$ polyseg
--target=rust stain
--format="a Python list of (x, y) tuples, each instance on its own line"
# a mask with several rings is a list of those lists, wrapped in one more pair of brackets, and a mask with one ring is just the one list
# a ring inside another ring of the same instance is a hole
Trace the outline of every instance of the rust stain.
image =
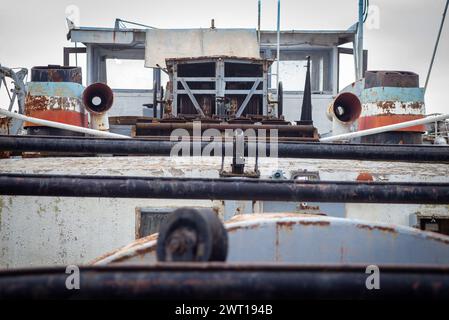
[(277, 229), (278, 227), (281, 228), (285, 228), (287, 231), (291, 231), (293, 229), (293, 225), (297, 224), (296, 223), (296, 222), (291, 221), (287, 221), (285, 222), (281, 221), (277, 223)]
[(63, 82), (64, 80), (60, 73), (58, 69), (48, 69), (48, 77), (49, 81), (54, 82)]
[[(382, 110), (380, 114), (392, 114), (390, 115), (396, 114), (395, 110), (397, 109), (396, 107), (397, 105), (395, 104), (399, 101), (381, 101), (377, 102), (377, 107)], [(416, 102), (406, 103), (400, 103), (399, 105), (402, 109), (406, 109), (419, 110), (423, 109), (423, 105), (421, 102), (415, 101)]]
[(226, 224), (231, 223), (247, 221), (264, 220), (276, 219), (281, 218), (287, 218), (292, 217), (296, 218), (301, 217), (309, 217), (314, 216), (310, 214), (292, 213), (270, 213), (256, 214), (250, 213), (252, 214), (241, 214), (237, 216), (233, 216)]
[(396, 229), (392, 227), (376, 226), (367, 225), (363, 224), (359, 224), (355, 227), (362, 229), (366, 229), (371, 231), (376, 230), (383, 232), (386, 232), (396, 234), (398, 233)]
[[(156, 233), (151, 235), (150, 235), (136, 240), (130, 244), (126, 246), (106, 253), (102, 255), (94, 260), (90, 262), (90, 264), (94, 264), (99, 262), (109, 257), (119, 253), (122, 252), (126, 252), (131, 249), (147, 243), (158, 239), (158, 234)], [(129, 255), (123, 256), (117, 258), (113, 260), (114, 263), (132, 258), (135, 255), (133, 254)], [(137, 253), (138, 251), (139, 250), (145, 250), (150, 251), (152, 248), (140, 249), (136, 250)]]
[(152, 246), (150, 247), (141, 249), (137, 249), (133, 255), (131, 256), (140, 256), (142, 257), (148, 253), (155, 252), (156, 250), (156, 246)]
[(25, 110), (27, 115), (31, 115), (33, 111), (56, 110), (69, 110), (74, 111), (81, 110), (81, 101), (76, 98), (65, 97), (51, 96), (41, 96), (37, 95), (35, 96), (28, 94), (25, 101)]
[(321, 221), (313, 220), (309, 221), (307, 220), (303, 220), (301, 221), (281, 221), (277, 223), (278, 226), (282, 228), (284, 228), (290, 231), (292, 230), (293, 226), (299, 224), (303, 226), (329, 226), (331, 222), (327, 221)]
[(235, 59), (244, 61), (257, 62), (263, 63), (265, 62), (270, 64), (275, 61), (273, 60), (275, 59), (264, 59), (252, 57), (241, 57), (229, 55), (212, 55), (208, 56), (190, 57), (166, 58), (166, 62), (169, 63), (177, 62), (190, 61), (197, 61), (215, 59)]
[(356, 181), (359, 181), (370, 182), (374, 181), (374, 179), (372, 175), (368, 172), (362, 172), (357, 176)]
[[(418, 110), (422, 109), (423, 107), (422, 103), (418, 102), (414, 102), (410, 104), (409, 103), (409, 108), (413, 109)], [(406, 108), (404, 107), (406, 106), (402, 105), (403, 108)]]
[(8, 136), (10, 127), (11, 122), (11, 118), (5, 117), (0, 117), (0, 134), (7, 134)]
[(31, 96), (29, 93), (26, 97), (25, 107), (26, 111), (25, 109), (27, 115), (30, 115), (32, 111), (42, 110), (46, 110), (47, 108), (48, 102), (48, 98), (45, 96)]
[(11, 154), (11, 152), (5, 151), (0, 151), (0, 159), (5, 159), (10, 158)]
[(257, 229), (260, 225), (261, 224), (252, 224), (254, 225), (244, 226), (238, 226), (227, 228), (226, 229), (228, 233), (231, 232), (235, 232), (235, 231), (240, 229), (249, 230)]
[(321, 226), (329, 226), (330, 224), (330, 222), (328, 221), (301, 221), (299, 222), (301, 225), (310, 226), (308, 225)]

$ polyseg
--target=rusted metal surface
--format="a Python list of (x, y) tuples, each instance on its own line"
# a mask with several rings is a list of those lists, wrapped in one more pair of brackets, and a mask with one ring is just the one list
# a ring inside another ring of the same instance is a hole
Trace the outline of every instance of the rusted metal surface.
[(88, 86), (84, 91), (82, 96), (82, 100), (84, 105), (91, 113), (102, 114), (109, 110), (113, 106), (114, 96), (112, 90), (110, 87), (103, 83), (95, 83)]
[(129, 299), (140, 298), (162, 300), (160, 299), (299, 299), (359, 299), (402, 298), (446, 299), (449, 294), (449, 272), (447, 267), (420, 266), (420, 267), (379, 265), (381, 276), (381, 290), (368, 290), (366, 284), (366, 265), (337, 266), (333, 265), (288, 265), (204, 263), (192, 264), (161, 264), (156, 266), (122, 267), (80, 267), (80, 278), (81, 290), (67, 290), (65, 268), (19, 270), (0, 272), (0, 298), (69, 299), (95, 299), (116, 298)]
[(112, 117), (109, 117), (109, 121), (111, 125), (126, 125), (124, 126), (134, 125), (139, 122), (139, 123), (144, 122), (151, 122), (153, 118), (149, 117), (131, 116), (116, 116)]
[(95, 130), (104, 131), (109, 131), (109, 122), (107, 112), (112, 106), (114, 101), (114, 97), (112, 89), (104, 83), (93, 83), (86, 88), (83, 93), (82, 98), (83, 105), (84, 105), (90, 114), (90, 128)]
[[(199, 122), (195, 125), (205, 130), (213, 128), (224, 130), (233, 130), (240, 129), (244, 130), (251, 129), (258, 130), (256, 129), (267, 130), (277, 130), (281, 133), (285, 133), (287, 132), (300, 134), (301, 133), (312, 132), (313, 134), (314, 127), (310, 125), (298, 126), (292, 125), (286, 121), (282, 124), (249, 124), (241, 123), (243, 124), (227, 123), (205, 123)], [(142, 130), (154, 128), (154, 129), (167, 130), (183, 129), (192, 130), (194, 127), (194, 123), (190, 122), (182, 123), (178, 123), (137, 123), (137, 130)]]
[(240, 57), (228, 55), (210, 55), (212, 56), (188, 57), (167, 59), (167, 68), (170, 80), (167, 89), (164, 107), (164, 113), (159, 120), (166, 122), (175, 122), (179, 119), (191, 121), (200, 119), (209, 122), (235, 121), (240, 123), (244, 122), (251, 124), (266, 119), (284, 120), (282, 116), (277, 116), (268, 108), (268, 70), (273, 60), (256, 58)]
[[(245, 130), (254, 130), (254, 134), (258, 134), (258, 130), (266, 130), (264, 131), (269, 137), (271, 131), (276, 131), (280, 139), (285, 139), (297, 141), (303, 141), (318, 142), (318, 134), (316, 128), (310, 125), (291, 125), (287, 122), (272, 124), (256, 124), (252, 120), (250, 124), (244, 123), (239, 124), (233, 123), (204, 123), (202, 120), (200, 125), (198, 122), (195, 126), (192, 122), (180, 123), (176, 122), (168, 123), (136, 123), (136, 137), (149, 136), (162, 136), (169, 137), (175, 129), (185, 129), (191, 136), (196, 135), (202, 135), (207, 129), (217, 129), (221, 134), (225, 134), (227, 129), (229, 131), (238, 129)], [(198, 130), (193, 129), (198, 128)]]
[[(1, 173), (67, 174), (72, 175), (84, 173), (90, 175), (157, 176), (155, 175), (179, 177), (217, 177), (221, 166), (221, 157), (189, 157), (129, 156), (127, 157), (65, 157), (26, 159), (14, 159), (2, 161), (0, 168)], [(269, 158), (259, 158), (259, 170), (261, 170), (261, 177), (270, 178), (275, 169), (282, 168), (287, 178), (293, 179), (300, 168), (309, 172), (319, 172), (320, 179), (330, 181), (340, 180), (355, 181), (360, 172), (370, 172), (375, 181), (418, 182), (449, 182), (447, 178), (447, 163), (416, 163), (385, 161), (386, 162), (370, 161), (344, 160), (331, 159), (324, 161), (318, 159), (291, 159), (279, 158), (276, 164)], [(1, 150), (10, 150), (10, 148), (1, 148)], [(55, 141), (61, 138), (55, 136)]]
[(365, 71), (365, 88), (382, 87), (407, 87), (412, 88), (419, 87), (419, 75), (415, 73), (406, 71), (370, 71)]
[[(12, 119), (7, 117), (0, 117), (0, 134), (3, 135), (9, 135), (10, 133)], [(0, 159), (3, 158), (9, 158), (11, 152), (7, 151), (4, 151), (0, 150)]]
[[(81, 96), (83, 89), (82, 84), (71, 82), (30, 82), (28, 85), (28, 91), (25, 102), (25, 115), (41, 119), (63, 123), (83, 127), (87, 127), (88, 122), (88, 118), (81, 100)], [(41, 126), (30, 122), (25, 122), (24, 127), (39, 127)], [(41, 70), (39, 74), (46, 73)]]
[[(425, 118), (424, 90), (419, 87), (419, 75), (409, 72), (372, 71), (366, 71), (365, 88), (362, 92), (361, 100), (363, 104), (362, 109), (362, 113), (358, 124), (359, 130), (363, 130), (385, 126), (413, 120)], [(421, 140), (417, 138), (426, 130), (423, 124), (418, 126), (410, 127), (396, 130), (390, 133), (386, 133), (367, 137), (362, 137), (362, 142), (369, 143), (383, 142), (388, 143), (392, 143), (420, 144)], [(398, 136), (398, 132), (403, 133)]]
[(80, 67), (68, 67), (56, 65), (50, 65), (46, 66), (36, 66), (31, 69), (31, 82), (72, 82), (82, 84), (82, 72)]
[(331, 116), (335, 117), (339, 121), (342, 123), (348, 124), (352, 123), (358, 119), (362, 111), (362, 106), (360, 101), (358, 97), (354, 94), (350, 92), (342, 92), (337, 96), (333, 102), (329, 107)]
[[(89, 138), (36, 137), (22, 136), (0, 136), (0, 150), (20, 152), (75, 152), (95, 154), (115, 154), (161, 156), (169, 156), (175, 146), (182, 146), (189, 150), (188, 156), (192, 155), (191, 151), (194, 145), (191, 141), (184, 142), (160, 140), (132, 139), (127, 140), (110, 138), (106, 139)], [(441, 146), (374, 145), (352, 144), (318, 143), (277, 143), (278, 158), (288, 158), (341, 159), (380, 161), (428, 162), (443, 163), (449, 162), (449, 147)], [(219, 144), (197, 141), (199, 147), (203, 150), (207, 146), (222, 149), (233, 145), (228, 143)], [(247, 156), (249, 147), (255, 149), (254, 142), (245, 142), (244, 146), (245, 156)], [(266, 150), (258, 155), (261, 157), (269, 155), (271, 146), (269, 142), (265, 144)], [(263, 146), (259, 146), (260, 151)], [(426, 172), (425, 167), (422, 172)]]
[(222, 55), (215, 55), (211, 56), (203, 56), (187, 57), (167, 58), (166, 60), (168, 68), (169, 67), (175, 62), (204, 62), (209, 61), (212, 59), (219, 59), (240, 60), (245, 62), (256, 63), (263, 63), (267, 62), (270, 66), (274, 61), (274, 59), (266, 59), (251, 57), (240, 56)]
[(0, 117), (0, 134), (3, 135), (9, 135), (10, 131), (11, 120), (13, 119), (6, 117)]
[[(410, 266), (426, 264), (447, 266), (449, 262), (449, 237), (406, 227), (348, 219), (299, 214), (251, 214), (237, 215), (225, 224), (229, 239), (229, 250), (227, 262), (232, 263), (268, 263), (324, 264), (347, 265), (360, 263), (373, 264), (406, 264)], [(92, 262), (97, 265), (150, 265), (156, 263), (157, 233), (108, 254)], [(411, 246), (414, 250), (410, 251)]]
[(393, 203), (416, 204), (449, 204), (449, 183), (400, 183), (321, 181), (267, 180), (221, 179), (150, 177), (114, 176), (90, 176), (11, 174), (5, 174), (0, 177), (0, 194), (5, 195), (51, 196), (76, 197), (152, 198), (157, 199), (198, 199), (221, 200), (243, 200), (297, 201), (340, 202), (347, 203)]
[[(83, 108), (80, 100), (76, 98), (66, 97), (30, 96), (32, 95), (27, 95), (25, 105), (25, 115), (42, 119), (64, 123), (83, 127), (87, 127), (88, 119), (87, 114), (81, 111)], [(29, 122), (25, 122), (23, 127), (34, 127), (39, 125)]]
[[(130, 199), (21, 196), (0, 196), (3, 241), (0, 253), (0, 268), (13, 268), (29, 266), (80, 264), (84, 264), (105, 253), (130, 243), (135, 239), (136, 220), (135, 215), (136, 208), (146, 208), (150, 210), (162, 207), (173, 210), (182, 206), (216, 207), (225, 221), (237, 214), (256, 212), (302, 212), (296, 209), (298, 203), (275, 203), (271, 206), (269, 202), (225, 201), (196, 200), (182, 199)], [(189, 177), (202, 177), (217, 178), (222, 163), (220, 157), (129, 157), (70, 157), (22, 159), (17, 157), (9, 159), (2, 159), (0, 165), (0, 174), (9, 173), (62, 174)], [(259, 158), (259, 168), (262, 178), (269, 178), (277, 168), (282, 168), (286, 178), (293, 178), (300, 169), (318, 173), (321, 180), (340, 180), (355, 181), (360, 172), (370, 172), (375, 181), (449, 182), (447, 175), (447, 164), (429, 163), (381, 162), (346, 160), (282, 159)], [(411, 218), (418, 214), (433, 216), (447, 217), (449, 205), (435, 205), (329, 204), (308, 202), (312, 206), (320, 205), (320, 212), (325, 213), (329, 216), (340, 216), (410, 226), (415, 224)]]
[(79, 99), (70, 97), (61, 97), (41, 96), (37, 96), (28, 94), (26, 98), (26, 115), (32, 116), (36, 111), (55, 110), (71, 111), (76, 112), (80, 112), (81, 106)]

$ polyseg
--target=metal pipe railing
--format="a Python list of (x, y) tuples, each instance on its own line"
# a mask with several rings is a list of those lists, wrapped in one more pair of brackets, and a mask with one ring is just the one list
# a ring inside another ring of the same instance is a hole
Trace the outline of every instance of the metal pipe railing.
[[(249, 299), (308, 299), (389, 299), (393, 298), (426, 299), (447, 299), (449, 292), (449, 272), (448, 267), (396, 265), (378, 265), (381, 272), (381, 290), (368, 291), (365, 284), (367, 280), (366, 265), (314, 265), (286, 264), (278, 261), (274, 263), (241, 263), (237, 264), (227, 263), (161, 263), (151, 266), (145, 264), (137, 265), (96, 267), (88, 266), (80, 267), (80, 276), (81, 290), (67, 290), (67, 278), (66, 267), (25, 270), (0, 270), (0, 299), (143, 299), (147, 301), (153, 299), (160, 305), (167, 304), (167, 300), (183, 300), (187, 298), (195, 300), (220, 299), (228, 300)], [(297, 312), (297, 306), (293, 306), (291, 313)]]
[(327, 137), (319, 139), (322, 142), (332, 142), (336, 141), (347, 140), (360, 137), (386, 132), (393, 131), (400, 129), (416, 126), (444, 120), (449, 118), (449, 114), (444, 114), (437, 116), (432, 116), (420, 119), (409, 121), (399, 123), (375, 128), (348, 133)]
[[(203, 151), (206, 146), (212, 147), (216, 146), (216, 150), (232, 150), (232, 143), (206, 142), (201, 142), (154, 141), (142, 139), (106, 139), (75, 137), (31, 136), (18, 136), (0, 135), (0, 151), (23, 152), (42, 152), (100, 154), (138, 155), (155, 156), (170, 156), (174, 147), (181, 146), (188, 150), (188, 155), (192, 155), (192, 148)], [(445, 146), (409, 145), (379, 145), (357, 144), (313, 143), (280, 143), (273, 145), (269, 143), (259, 143), (259, 157), (273, 156), (270, 152), (270, 148), (277, 149), (277, 158), (306, 158), (325, 159), (383, 161), (426, 162), (445, 163), (449, 162), (449, 147)], [(245, 142), (244, 148), (245, 156), (248, 156), (248, 150), (256, 150), (254, 142)], [(211, 156), (221, 156), (221, 154), (212, 153)]]
[(113, 133), (91, 129), (52, 121), (31, 117), (16, 113), (5, 110), (0, 108), (0, 114), (8, 117), (30, 122), (44, 126), (49, 127), (65, 130), (68, 130), (74, 132), (82, 133), (94, 136), (109, 138), (121, 138), (128, 139), (131, 137), (127, 136)]
[(267, 201), (282, 201), (301, 202), (305, 201), (322, 202), (363, 203), (393, 203), (416, 204), (449, 204), (449, 183), (395, 183), (323, 181), (270, 180), (179, 178), (154, 177), (113, 176), (54, 175), (9, 174), (2, 174), (0, 178), (0, 195), (40, 196), (83, 197), (172, 199), (236, 200)]

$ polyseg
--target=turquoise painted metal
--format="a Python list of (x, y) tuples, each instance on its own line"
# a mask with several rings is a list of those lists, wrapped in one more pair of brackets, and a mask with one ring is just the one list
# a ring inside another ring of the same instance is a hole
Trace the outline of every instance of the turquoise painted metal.
[(424, 103), (424, 88), (416, 88), (394, 87), (372, 87), (374, 88), (363, 89), (361, 97), (362, 103), (376, 103), (380, 101), (387, 101), (410, 102), (417, 102)]
[(29, 95), (36, 96), (59, 97), (76, 98), (81, 99), (84, 88), (81, 84), (76, 83), (72, 82), (29, 82), (27, 85), (27, 91)]

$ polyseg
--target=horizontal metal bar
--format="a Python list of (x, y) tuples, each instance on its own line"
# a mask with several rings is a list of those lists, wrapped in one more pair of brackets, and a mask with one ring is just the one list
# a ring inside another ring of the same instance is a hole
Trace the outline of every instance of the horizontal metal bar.
[(181, 81), (194, 82), (215, 82), (216, 80), (216, 78), (214, 77), (179, 77), (179, 75), (176, 79), (176, 81), (181, 82)]
[(132, 299), (136, 298), (153, 299), (231, 299), (337, 299), (422, 298), (426, 299), (447, 298), (449, 294), (449, 274), (446, 268), (415, 268), (396, 266), (378, 266), (381, 273), (381, 290), (368, 290), (366, 286), (366, 266), (326, 266), (278, 265), (267, 266), (260, 264), (247, 266), (224, 263), (173, 263), (169, 264), (161, 263), (154, 266), (135, 266), (79, 267), (81, 290), (66, 290), (67, 275), (65, 267), (27, 270), (9, 270), (0, 272), (0, 299), (96, 299), (117, 298)]
[[(202, 130), (212, 129), (224, 130), (228, 129), (233, 130), (241, 129), (242, 130), (252, 129), (257, 130), (259, 129), (268, 131), (271, 130), (276, 130), (280, 133), (297, 133), (299, 137), (299, 133), (308, 133), (313, 134), (315, 128), (311, 125), (303, 125), (299, 126), (286, 124), (261, 124), (243, 123), (239, 124), (233, 123), (205, 123), (183, 122), (179, 123), (173, 122), (165, 122), (161, 123), (136, 123), (136, 129), (145, 130), (145, 129), (160, 130), (167, 130), (182, 129), (191, 130), (195, 128)], [(269, 132), (266, 133), (269, 135)]]
[(263, 81), (263, 77), (225, 77), (224, 80), (226, 82), (254, 82), (258, 80)]
[[(216, 94), (216, 90), (191, 90), (191, 93), (196, 94), (212, 94), (210, 95)], [(176, 91), (178, 95), (179, 94), (188, 94), (186, 90), (180, 89)]]
[[(225, 94), (235, 94), (233, 95), (240, 94), (247, 94), (252, 90), (225, 90)], [(194, 94), (216, 94), (216, 90), (192, 90), (190, 91)], [(180, 94), (187, 94), (187, 91), (185, 90), (177, 90), (177, 93)], [(255, 93), (253, 94), (263, 94), (263, 90), (257, 90), (253, 92)]]
[(449, 118), (449, 114), (442, 114), (444, 115), (433, 116), (429, 116), (425, 118), (403, 122), (364, 130), (353, 132), (327, 137), (320, 139), (320, 141), (327, 142), (346, 140), (385, 132), (393, 131), (397, 130), (411, 127), (419, 125), (427, 124), (445, 120)]
[[(321, 143), (277, 143), (278, 157), (283, 158), (305, 158), (351, 160), (388, 161), (421, 162), (449, 163), (449, 147), (443, 146), (390, 145), (346, 144)], [(168, 141), (153, 141), (142, 139), (107, 139), (72, 137), (18, 136), (0, 135), (0, 151), (23, 152), (51, 152), (95, 154), (120, 154), (156, 156), (170, 156), (173, 147), (181, 142)], [(259, 151), (266, 147), (265, 154), (270, 155), (271, 144), (267, 141), (266, 145), (259, 145)], [(248, 148), (254, 148), (254, 143), (245, 143), (245, 154), (248, 154)], [(207, 146), (214, 146), (207, 142), (195, 142), (201, 145), (201, 151)], [(182, 142), (187, 145), (187, 149), (192, 149), (193, 144), (189, 142)], [(220, 143), (222, 150), (229, 145)]]
[[(179, 77), (176, 79), (179, 83), (182, 80), (189, 82), (212, 82), (216, 81), (216, 77)], [(263, 81), (263, 77), (225, 77), (222, 79), (226, 82), (256, 82), (254, 81), (259, 80)]]
[(222, 179), (186, 178), (155, 177), (115, 176), (54, 175), (12, 174), (2, 174), (0, 178), (0, 194), (5, 195), (82, 197), (182, 199), (227, 200), (278, 201), (286, 201), (299, 202), (308, 201), (354, 203), (382, 203), (449, 204), (449, 183), (376, 183), (317, 181)]
[(109, 131), (103, 131), (71, 125), (59, 122), (53, 121), (27, 116), (20, 114), (8, 111), (0, 108), (0, 115), (3, 115), (20, 120), (27, 121), (32, 123), (59, 129), (72, 131), (95, 136), (118, 138), (128, 139), (132, 137), (123, 135), (107, 132)]

